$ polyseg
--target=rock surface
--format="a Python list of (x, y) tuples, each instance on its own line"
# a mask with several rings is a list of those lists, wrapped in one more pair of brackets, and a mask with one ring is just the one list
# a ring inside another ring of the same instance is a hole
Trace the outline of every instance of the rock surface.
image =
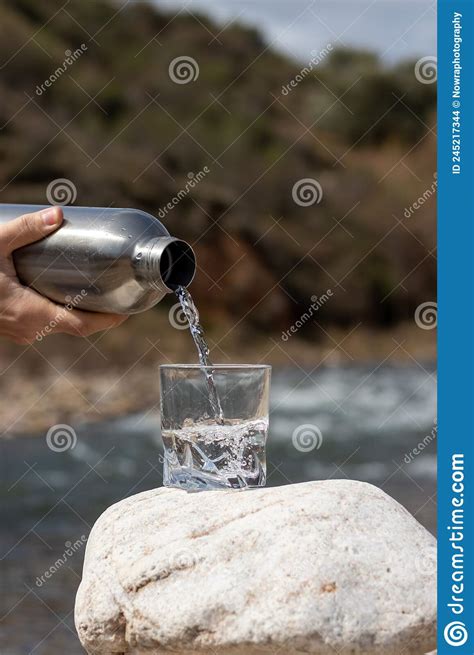
[(160, 653), (239, 655), (311, 653), (315, 654), (420, 655), (435, 648), (436, 594), (436, 540), (401, 506), (375, 486), (347, 480), (333, 480), (246, 491), (214, 491), (189, 494), (180, 490), (161, 488), (136, 495), (109, 508), (95, 524), (87, 546), (83, 578), (76, 600), (76, 627), (86, 652), (102, 655)]

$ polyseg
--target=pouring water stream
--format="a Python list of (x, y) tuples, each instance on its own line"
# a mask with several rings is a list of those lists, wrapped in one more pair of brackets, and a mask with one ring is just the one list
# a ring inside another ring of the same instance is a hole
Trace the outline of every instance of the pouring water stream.
[(179, 286), (175, 292), (189, 325), (190, 331), (198, 352), (199, 362), (203, 368), (203, 372), (206, 378), (210, 405), (215, 419), (218, 424), (223, 425), (224, 421), (223, 413), (212, 371), (209, 367), (213, 367), (209, 357), (209, 347), (204, 336), (204, 332), (199, 320), (199, 313), (188, 290), (184, 286)]

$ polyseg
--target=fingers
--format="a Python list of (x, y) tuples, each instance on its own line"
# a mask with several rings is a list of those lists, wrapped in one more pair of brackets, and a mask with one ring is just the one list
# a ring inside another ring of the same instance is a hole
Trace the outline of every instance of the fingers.
[(0, 225), (0, 253), (5, 256), (9, 255), (16, 249), (34, 242), (53, 232), (59, 227), (63, 220), (63, 215), (61, 207), (50, 207), (38, 212), (26, 214), (8, 222)]
[(65, 313), (63, 319), (58, 325), (58, 331), (77, 336), (85, 337), (98, 332), (116, 327), (124, 322), (129, 317), (123, 315), (89, 312), (78, 310), (71, 310), (63, 309)]
[[(23, 344), (32, 343), (36, 340), (40, 341), (47, 335), (59, 332), (85, 337), (97, 332), (110, 329), (119, 325), (129, 317), (123, 315), (89, 312), (67, 308), (50, 301), (34, 291), (21, 286), (16, 282), (12, 283), (13, 277), (3, 270), (3, 278), (10, 282), (8, 302), (4, 311), (0, 312), (0, 333), (5, 334), (17, 342)], [(6, 257), (3, 261), (5, 267), (11, 261), (9, 255), (16, 249), (38, 240), (57, 229), (64, 219), (61, 207), (50, 207), (34, 213), (26, 214), (4, 224), (0, 224), (0, 255)]]
[(64, 333), (82, 337), (86, 337), (96, 332), (110, 329), (119, 325), (126, 320), (129, 316), (88, 312), (77, 310), (71, 310), (56, 304), (29, 290), (22, 291), (18, 296), (10, 314), (7, 328), (12, 339), (21, 344), (30, 344), (56, 333)]

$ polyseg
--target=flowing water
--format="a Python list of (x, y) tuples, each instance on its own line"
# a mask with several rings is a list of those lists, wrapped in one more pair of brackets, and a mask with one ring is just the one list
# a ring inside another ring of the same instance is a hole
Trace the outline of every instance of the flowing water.
[(188, 324), (191, 334), (197, 349), (199, 361), (207, 383), (207, 392), (212, 414), (212, 419), (196, 422), (188, 418), (179, 429), (161, 430), (164, 447), (164, 485), (190, 489), (201, 489), (220, 488), (224, 486), (242, 488), (264, 484), (266, 473), (264, 450), (268, 427), (268, 421), (238, 421), (225, 419), (218, 393), (209, 356), (209, 349), (199, 317), (198, 311), (189, 292), (182, 285), (175, 291)]
[(227, 486), (233, 488), (243, 488), (265, 484), (266, 475), (265, 446), (268, 429), (268, 420), (260, 419), (240, 421), (226, 419), (223, 424), (216, 425), (215, 421), (204, 423), (191, 423), (179, 429), (162, 429), (162, 437), (165, 450), (164, 467), (164, 484), (183, 487), (187, 489), (220, 488)]
[(210, 350), (205, 338), (203, 329), (200, 323), (198, 311), (189, 292), (185, 287), (179, 286), (176, 290), (176, 294), (184, 314), (188, 322), (190, 331), (198, 352), (199, 361), (203, 369), (203, 373), (206, 377), (210, 404), (216, 421), (223, 426), (224, 418), (222, 409), (212, 372), (209, 368), (212, 364), (209, 358), (209, 354)]
[[(48, 448), (44, 434), (0, 441), (0, 547), (2, 592), (0, 596), (0, 651), (2, 655), (85, 655), (75, 634), (73, 618), (74, 600), (81, 575), (85, 544), (90, 527), (107, 507), (123, 498), (161, 485), (162, 445), (158, 432), (159, 416), (146, 412), (96, 424), (73, 424), (78, 439), (73, 448), (58, 453)], [(436, 439), (431, 439), (436, 405), (436, 383), (433, 365), (391, 366), (386, 363), (376, 367), (352, 363), (347, 366), (319, 367), (316, 371), (274, 367), (272, 378), (270, 437), (267, 443), (267, 486), (274, 486), (317, 479), (349, 478), (376, 484), (405, 506), (424, 525), (434, 532), (436, 509)], [(302, 425), (319, 427), (324, 438), (321, 444), (301, 444), (296, 438)], [(82, 545), (50, 578), (43, 578), (70, 546), (80, 541)]]

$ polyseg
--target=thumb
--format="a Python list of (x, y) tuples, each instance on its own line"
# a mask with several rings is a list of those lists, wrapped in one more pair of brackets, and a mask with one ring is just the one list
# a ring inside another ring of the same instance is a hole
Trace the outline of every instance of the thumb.
[(0, 250), (3, 255), (9, 255), (16, 249), (34, 242), (53, 232), (62, 223), (63, 217), (62, 209), (56, 206), (50, 207), (34, 213), (24, 215), (0, 225)]

